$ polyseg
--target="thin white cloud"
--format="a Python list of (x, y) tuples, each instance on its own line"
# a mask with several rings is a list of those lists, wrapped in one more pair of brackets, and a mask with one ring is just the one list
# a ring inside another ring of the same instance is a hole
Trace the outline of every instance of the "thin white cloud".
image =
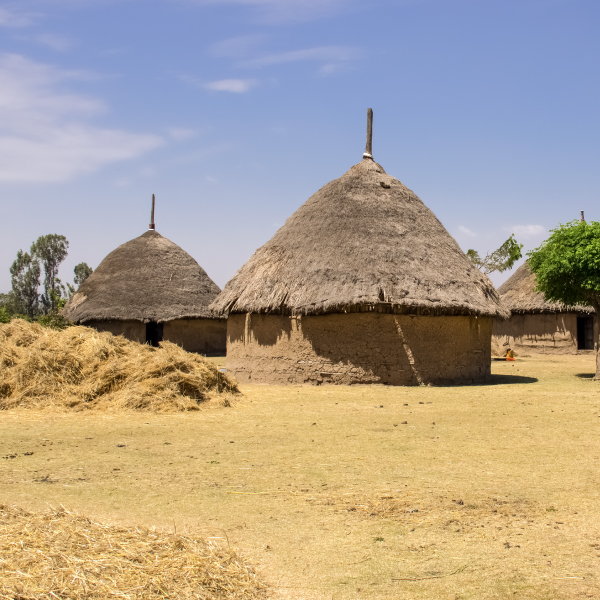
[(459, 233), (466, 236), (471, 237), (477, 237), (477, 234), (475, 233), (471, 230), (464, 226), (460, 225), (458, 228)]
[(330, 71), (333, 65), (339, 65), (356, 59), (360, 57), (362, 53), (358, 48), (345, 46), (323, 46), (285, 52), (267, 54), (240, 62), (241, 66), (259, 68), (276, 65), (294, 62), (309, 61), (322, 62)]
[(52, 182), (69, 180), (84, 173), (92, 172), (112, 162), (136, 158), (161, 144), (163, 140), (155, 135), (139, 134), (121, 130), (97, 127), (90, 123), (91, 119), (107, 111), (106, 104), (95, 98), (62, 90), (65, 84), (71, 80), (84, 81), (92, 78), (89, 74), (73, 71), (66, 71), (13, 54), (0, 55), (0, 182)]
[(176, 127), (172, 127), (167, 129), (167, 133), (173, 140), (178, 141), (183, 141), (194, 137), (197, 135), (197, 131), (193, 129), (182, 128)]
[(362, 5), (358, 0), (187, 0), (190, 2), (202, 5), (236, 5), (254, 8), (257, 19), (262, 22), (274, 25), (283, 23), (311, 21), (350, 11)]
[(208, 83), (205, 85), (206, 89), (214, 91), (223, 91), (238, 94), (248, 92), (251, 88), (256, 86), (258, 82), (254, 79), (224, 79)]
[(7, 27), (25, 27), (31, 24), (39, 15), (35, 14), (36, 13), (25, 12), (4, 7), (0, 7), (0, 26)]
[(40, 44), (44, 45), (56, 51), (63, 52), (68, 50), (72, 48), (73, 42), (67, 38), (63, 36), (50, 34), (42, 34), (35, 37), (34, 40)]
[(256, 47), (262, 44), (266, 39), (266, 35), (259, 35), (251, 34), (222, 40), (213, 44), (210, 48), (210, 53), (213, 57), (222, 58), (242, 58), (248, 56), (248, 53), (254, 51)]
[(515, 234), (516, 239), (518, 240), (521, 238), (534, 238), (539, 237), (547, 233), (547, 228), (541, 225), (537, 224), (535, 225), (517, 225), (507, 229), (507, 232), (510, 228), (510, 232)]

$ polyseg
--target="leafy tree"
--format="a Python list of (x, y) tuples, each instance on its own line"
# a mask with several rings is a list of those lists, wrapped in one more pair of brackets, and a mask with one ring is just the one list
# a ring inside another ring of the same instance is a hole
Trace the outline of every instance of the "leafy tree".
[(54, 234), (49, 234), (44, 236), (40, 236), (36, 242), (32, 245), (31, 250), (32, 255), (41, 260), (44, 270), (44, 293), (41, 299), (46, 313), (56, 310), (58, 300), (64, 293), (64, 288), (61, 284), (58, 278), (58, 270), (60, 265), (64, 260), (68, 254), (67, 249), (69, 244), (65, 236)]
[[(577, 304), (592, 305), (595, 309), (595, 332), (599, 331), (600, 303), (600, 222), (573, 221), (566, 224), (561, 224), (551, 232), (550, 237), (537, 248), (529, 253), (528, 265), (536, 277), (536, 289), (544, 294), (546, 300), (565, 303), (569, 307)], [(596, 340), (596, 380), (600, 380), (600, 340)]]
[(514, 233), (496, 250), (482, 258), (475, 249), (469, 249), (466, 254), (470, 261), (486, 275), (494, 271), (503, 272), (508, 269), (511, 269), (515, 262), (521, 258), (523, 245), (518, 243), (514, 238)]
[(92, 273), (93, 269), (86, 264), (88, 263), (82, 262), (74, 267), (74, 274), (75, 272), (74, 282), (75, 286), (79, 287)]
[(19, 250), (16, 259), (13, 263), (10, 268), (12, 287), (12, 292), (18, 311), (23, 313), (33, 318), (39, 309), (39, 297), (38, 288), (40, 284), (41, 271), (39, 262), (29, 254)]
[(16, 301), (14, 294), (11, 290), (10, 292), (6, 293), (0, 293), (0, 310), (3, 309), (6, 313), (10, 315), (15, 314), (19, 312), (19, 308)]

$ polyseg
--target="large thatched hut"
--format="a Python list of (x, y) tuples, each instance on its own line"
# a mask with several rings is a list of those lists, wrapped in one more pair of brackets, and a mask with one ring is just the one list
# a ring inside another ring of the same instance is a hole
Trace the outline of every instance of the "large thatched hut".
[(182, 346), (185, 350), (207, 354), (225, 352), (226, 319), (212, 312), (208, 307), (221, 291), (196, 261), (180, 247), (154, 230), (153, 218), (149, 230), (139, 237), (123, 244), (106, 256), (97, 268), (83, 283), (65, 307), (63, 315), (70, 320), (140, 342), (155, 345), (164, 339)]
[(380, 383), (402, 385), (428, 383), (484, 381), (490, 374), (490, 347), (493, 318), (509, 316), (489, 279), (473, 266), (453, 238), (417, 196), (372, 159), (369, 124), (367, 148), (363, 160), (338, 179), (325, 185), (295, 212), (269, 242), (259, 249), (228, 283), (212, 307), (229, 315), (227, 331), (227, 368), (239, 381), (290, 383)]
[(493, 342), (496, 347), (502, 349), (510, 348), (520, 353), (569, 354), (592, 353), (594, 349), (594, 339), (598, 339), (594, 332), (594, 307), (580, 305), (568, 307), (560, 303), (546, 301), (543, 294), (535, 290), (536, 285), (535, 276), (525, 262), (505, 283), (498, 288), (498, 293), (506, 307), (511, 311), (511, 317), (507, 320), (493, 323)]

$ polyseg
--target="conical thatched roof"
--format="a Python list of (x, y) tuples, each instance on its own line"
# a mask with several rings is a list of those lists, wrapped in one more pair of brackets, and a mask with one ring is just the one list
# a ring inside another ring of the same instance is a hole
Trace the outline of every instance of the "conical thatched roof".
[(162, 322), (182, 318), (214, 318), (218, 317), (207, 307), (221, 291), (194, 259), (180, 247), (153, 230), (149, 230), (141, 236), (123, 244), (109, 254), (81, 286), (65, 307), (63, 313), (69, 320), (82, 323), (98, 320), (133, 320)]
[(593, 314), (594, 310), (592, 307), (579, 305), (568, 307), (561, 303), (546, 301), (543, 294), (535, 291), (536, 281), (535, 276), (529, 268), (526, 262), (517, 269), (513, 275), (498, 288), (498, 293), (506, 306), (513, 313), (544, 313), (573, 312)]
[(389, 175), (367, 153), (364, 159), (341, 177), (325, 185), (296, 211), (270, 241), (260, 248), (229, 282), (212, 306), (220, 312), (251, 312), (285, 314), (316, 314), (375, 310), (389, 312), (424, 314), (472, 315), (508, 317), (509, 313), (502, 305), (490, 280), (471, 264), (456, 242), (435, 216), (411, 190)]

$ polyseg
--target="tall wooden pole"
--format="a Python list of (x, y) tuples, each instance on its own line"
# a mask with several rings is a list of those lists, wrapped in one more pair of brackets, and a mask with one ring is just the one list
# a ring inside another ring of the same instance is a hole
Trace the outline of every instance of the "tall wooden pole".
[(373, 115), (373, 111), (370, 107), (367, 112), (367, 134), (365, 151), (363, 154), (363, 158), (373, 158), (372, 151), (372, 135)]
[(155, 230), (154, 214), (155, 208), (155, 196), (153, 193), (152, 198), (151, 218), (151, 221), (149, 227), (150, 230)]
[(584, 216), (584, 212), (582, 209), (581, 211), (581, 222), (585, 222)]

